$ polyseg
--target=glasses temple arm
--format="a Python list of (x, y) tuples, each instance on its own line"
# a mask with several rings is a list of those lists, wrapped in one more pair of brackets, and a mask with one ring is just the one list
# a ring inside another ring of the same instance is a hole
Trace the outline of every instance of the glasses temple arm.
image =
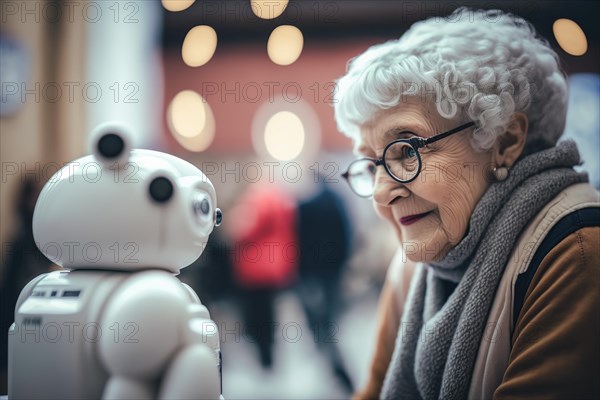
[(471, 121), (448, 131), (434, 136), (427, 139), (425, 139), (421, 142), (421, 146), (425, 146), (432, 143), (445, 138), (453, 134), (475, 125), (475, 123)]

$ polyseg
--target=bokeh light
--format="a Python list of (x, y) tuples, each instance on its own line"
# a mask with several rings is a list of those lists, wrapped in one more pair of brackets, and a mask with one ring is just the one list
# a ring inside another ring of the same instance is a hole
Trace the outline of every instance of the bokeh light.
[(207, 149), (213, 141), (215, 134), (215, 122), (213, 113), (208, 103), (204, 100), (200, 94), (190, 90), (185, 90), (180, 92), (174, 97), (169, 106), (167, 112), (167, 119), (169, 128), (177, 141), (185, 148), (191, 151), (199, 152)]
[(215, 53), (217, 45), (217, 35), (214, 29), (207, 25), (200, 25), (193, 28), (187, 33), (182, 46), (182, 58), (187, 65), (193, 67), (198, 67), (208, 63)]
[(267, 122), (265, 127), (264, 138), (266, 149), (271, 156), (282, 161), (288, 161), (294, 159), (302, 152), (305, 140), (305, 130), (301, 120), (295, 113), (288, 111), (280, 111), (272, 116)]
[(190, 7), (195, 1), (196, 0), (161, 0), (161, 2), (164, 8), (169, 11), (173, 12), (177, 12), (182, 11)]
[(303, 47), (304, 39), (301, 31), (294, 26), (288, 25), (281, 25), (273, 30), (268, 40), (267, 51), (270, 58), (273, 62), (279, 65), (289, 65), (295, 62), (301, 54)]
[(558, 43), (563, 50), (569, 54), (576, 56), (584, 55), (587, 51), (588, 44), (585, 34), (579, 25), (574, 21), (567, 19), (557, 19), (553, 25), (553, 32)]
[(275, 1), (271, 0), (251, 0), (251, 7), (254, 14), (258, 17), (264, 19), (271, 19), (275, 18), (279, 16), (283, 13), (286, 8), (288, 4), (288, 0), (279, 0)]
[(319, 118), (311, 104), (303, 100), (293, 103), (287, 102), (282, 96), (275, 96), (272, 102), (265, 102), (258, 107), (252, 122), (251, 133), (253, 146), (257, 155), (265, 159), (273, 159), (281, 161), (291, 161), (308, 164), (312, 163), (321, 150), (321, 127)]

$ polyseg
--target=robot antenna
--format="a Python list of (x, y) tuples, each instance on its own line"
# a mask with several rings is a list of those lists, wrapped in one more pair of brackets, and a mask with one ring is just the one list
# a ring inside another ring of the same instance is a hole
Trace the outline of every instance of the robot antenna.
[(132, 138), (131, 130), (126, 124), (114, 121), (101, 124), (90, 133), (89, 142), (89, 147), (90, 151), (95, 157), (98, 162), (111, 169), (125, 169), (130, 155)]

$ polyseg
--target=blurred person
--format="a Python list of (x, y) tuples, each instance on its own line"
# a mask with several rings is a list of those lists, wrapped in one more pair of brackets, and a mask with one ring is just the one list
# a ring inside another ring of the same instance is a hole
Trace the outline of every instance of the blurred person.
[(1, 300), (0, 305), (1, 312), (0, 355), (2, 373), (0, 389), (0, 393), (7, 393), (8, 331), (14, 320), (16, 302), (21, 291), (26, 284), (35, 277), (43, 273), (62, 269), (51, 262), (39, 251), (34, 241), (32, 223), (34, 209), (41, 187), (38, 181), (39, 177), (28, 176), (23, 182), (17, 197), (17, 226), (10, 242), (2, 243), (2, 260), (4, 276), (0, 293)]
[(275, 318), (274, 300), (279, 290), (289, 287), (296, 280), (298, 263), (297, 251), (298, 247), (296, 229), (296, 203), (292, 196), (273, 183), (259, 182), (248, 186), (236, 206), (228, 214), (227, 229), (232, 240), (233, 258), (233, 278), (238, 290), (240, 308), (244, 324), (244, 332), (254, 339), (258, 348), (261, 365), (266, 368), (271, 368), (273, 361), (272, 349), (274, 340)]
[[(211, 234), (211, 238), (204, 244), (205, 248), (202, 254), (190, 267), (183, 269), (178, 277), (184, 282), (192, 287), (199, 297), (203, 304), (210, 308), (210, 305), (217, 301), (231, 299), (235, 294), (236, 288), (233, 281), (233, 272), (232, 259), (230, 255), (233, 250), (222, 230), (214, 230)], [(224, 211), (224, 215), (229, 216), (228, 212)]]
[(347, 213), (342, 200), (325, 182), (325, 177), (318, 175), (318, 181), (311, 197), (301, 200), (298, 205), (298, 237), (300, 248), (299, 278), (296, 287), (298, 295), (318, 347), (323, 352), (335, 375), (345, 390), (352, 393), (353, 385), (337, 345), (338, 319), (341, 305), (340, 284), (346, 263), (349, 257), (351, 235)]
[(527, 21), (508, 13), (460, 8), (447, 18), (433, 18), (416, 23), (399, 39), (374, 46), (350, 62), (346, 74), (338, 80), (334, 115), (339, 129), (354, 140), (355, 150), (362, 157), (351, 164), (344, 176), (356, 194), (371, 199), (378, 214), (392, 225), (401, 244), (401, 253), (395, 260), (381, 300), (377, 347), (367, 388), (356, 395), (360, 398), (411, 399), (600, 398), (599, 325), (600, 293), (600, 201), (598, 192), (589, 184), (587, 175), (572, 170), (581, 161), (576, 145), (570, 141), (556, 143), (564, 129), (567, 106), (567, 84), (556, 54)]

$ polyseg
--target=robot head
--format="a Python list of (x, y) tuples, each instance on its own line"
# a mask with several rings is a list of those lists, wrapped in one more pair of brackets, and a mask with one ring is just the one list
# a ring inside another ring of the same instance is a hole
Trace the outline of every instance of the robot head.
[(127, 127), (114, 123), (107, 123), (96, 128), (90, 137), (91, 155), (72, 161), (56, 172), (43, 188), (35, 207), (33, 219), (33, 231), (37, 246), (51, 261), (68, 269), (94, 269), (135, 270), (153, 268), (165, 269), (175, 273), (193, 262), (201, 255), (213, 227), (220, 224), (221, 212), (216, 206), (216, 195), (212, 183), (197, 167), (175, 156), (151, 150), (132, 149)]

